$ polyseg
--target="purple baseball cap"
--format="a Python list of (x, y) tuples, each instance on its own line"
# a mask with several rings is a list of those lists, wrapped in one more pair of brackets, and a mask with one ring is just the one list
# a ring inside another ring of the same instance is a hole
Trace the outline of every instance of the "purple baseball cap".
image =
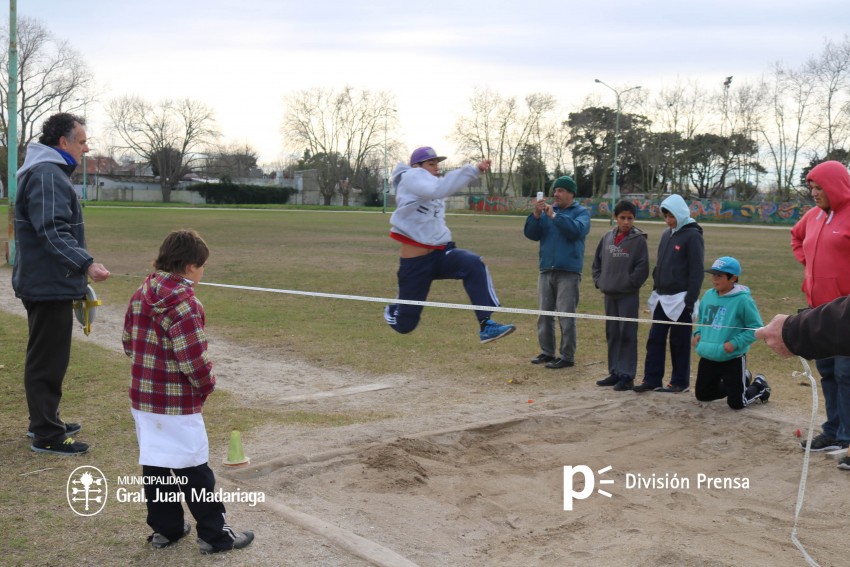
[(448, 158), (444, 156), (438, 156), (435, 150), (431, 147), (424, 146), (426, 147), (420, 147), (414, 150), (410, 158), (410, 165), (412, 166), (431, 159), (436, 159), (440, 162)]

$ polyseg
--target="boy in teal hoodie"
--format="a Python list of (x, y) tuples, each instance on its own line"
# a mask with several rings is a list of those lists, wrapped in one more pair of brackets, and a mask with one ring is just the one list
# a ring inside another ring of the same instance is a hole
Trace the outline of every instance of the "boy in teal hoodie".
[(702, 402), (725, 398), (732, 409), (741, 409), (758, 400), (764, 403), (768, 401), (771, 391), (763, 375), (759, 375), (749, 384), (749, 374), (746, 367), (746, 354), (755, 338), (753, 329), (762, 327), (762, 321), (748, 287), (737, 283), (741, 272), (740, 263), (734, 258), (726, 256), (716, 260), (707, 272), (711, 274), (713, 288), (705, 292), (699, 304), (698, 317), (692, 343), (700, 357), (695, 388), (696, 398)]

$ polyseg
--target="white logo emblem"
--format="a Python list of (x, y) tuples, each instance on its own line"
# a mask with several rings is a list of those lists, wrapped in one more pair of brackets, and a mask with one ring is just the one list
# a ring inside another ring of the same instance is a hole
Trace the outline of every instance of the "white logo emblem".
[[(591, 495), (595, 486), (595, 475), (591, 468), (585, 465), (579, 465), (574, 467), (570, 466), (564, 466), (564, 511), (573, 511), (573, 499), (585, 499)], [(576, 473), (579, 473), (583, 476), (584, 486), (580, 491), (576, 492), (573, 487), (573, 478)], [(614, 484), (614, 480), (606, 479), (602, 479), (598, 481), (600, 485)], [(596, 472), (601, 475), (609, 471), (612, 467), (609, 465)], [(609, 498), (613, 495), (600, 489), (598, 493)]]
[(91, 466), (79, 466), (69, 476), (66, 487), (66, 491), (68, 503), (73, 512), (81, 516), (92, 516), (98, 514), (105, 507), (107, 495), (107, 480), (105, 476), (98, 468)]

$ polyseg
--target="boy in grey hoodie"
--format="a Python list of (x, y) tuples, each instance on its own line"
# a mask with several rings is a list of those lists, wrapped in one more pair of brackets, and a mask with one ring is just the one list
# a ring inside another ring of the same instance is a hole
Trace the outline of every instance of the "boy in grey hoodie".
[[(639, 293), (649, 274), (649, 259), (646, 233), (633, 226), (637, 211), (633, 202), (621, 201), (615, 206), (614, 213), (617, 226), (603, 235), (597, 247), (592, 267), (592, 275), (595, 286), (604, 294), (605, 315), (610, 317), (637, 318), (639, 313)], [(615, 391), (624, 391), (633, 389), (637, 366), (637, 322), (607, 320), (606, 325), (606, 338), (608, 345), (608, 377), (596, 382), (600, 386), (613, 386)]]

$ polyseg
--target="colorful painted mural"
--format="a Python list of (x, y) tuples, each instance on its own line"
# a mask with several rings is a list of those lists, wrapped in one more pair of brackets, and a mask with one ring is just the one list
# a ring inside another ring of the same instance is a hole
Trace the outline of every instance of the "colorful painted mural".
[[(771, 201), (745, 202), (694, 199), (689, 202), (692, 217), (698, 221), (710, 222), (749, 223), (793, 225), (814, 205), (809, 203), (791, 202), (776, 203)], [(468, 199), (469, 209), (474, 211), (500, 213), (529, 213), (533, 207), (534, 198), (527, 198), (479, 196), (471, 195)], [(660, 202), (648, 199), (631, 199), (638, 211), (638, 219), (660, 219), (662, 215), (660, 209)], [(588, 208), (592, 217), (610, 218), (611, 210), (611, 202), (597, 199), (578, 199), (579, 203)]]

